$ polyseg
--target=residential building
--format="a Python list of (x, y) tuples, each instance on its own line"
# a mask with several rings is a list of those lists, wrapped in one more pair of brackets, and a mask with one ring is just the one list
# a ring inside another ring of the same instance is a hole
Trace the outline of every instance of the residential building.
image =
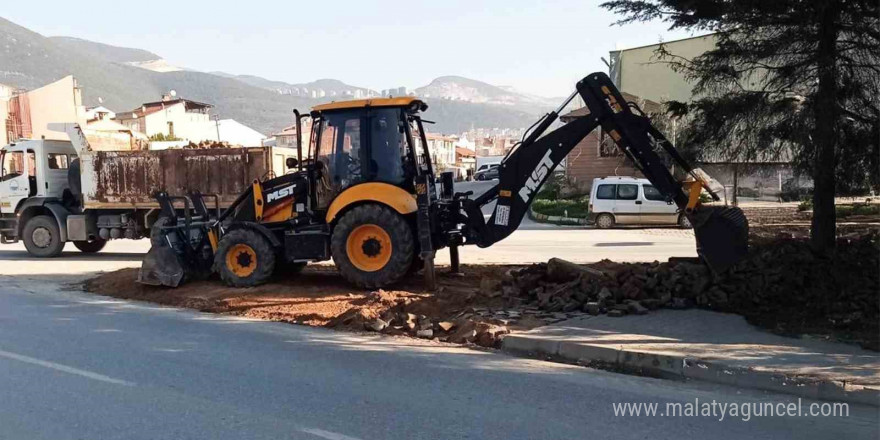
[(266, 136), (232, 119), (220, 119), (209, 114), (212, 105), (186, 99), (164, 95), (161, 101), (146, 103), (134, 110), (117, 114), (115, 120), (133, 131), (141, 132), (150, 137), (161, 135), (165, 137), (178, 138), (195, 143), (206, 141), (221, 142), (247, 147), (260, 146)]
[(30, 91), (15, 91), (8, 99), (5, 108), (6, 143), (15, 141), (19, 139), (31, 139), (70, 140), (65, 133), (49, 131), (48, 124), (62, 122), (78, 123), (82, 126), (86, 125), (85, 109), (82, 105), (81, 91), (73, 76), (67, 76), (57, 81)]
[(433, 133), (426, 133), (426, 139), (429, 153), (436, 172), (448, 171), (455, 167), (456, 158), (455, 153), (455, 144), (457, 138), (445, 135)]
[[(276, 141), (275, 146), (289, 148), (297, 148), (297, 140), (296, 125), (292, 125), (287, 127), (286, 127), (274, 135)], [(303, 138), (302, 140), (304, 145), (308, 145), (311, 131), (311, 121), (305, 118), (302, 122)]]
[(107, 119), (108, 120), (116, 118), (116, 113), (109, 109), (103, 106), (98, 106), (96, 107), (89, 107), (85, 109), (85, 115), (88, 122)]
[(183, 138), (196, 142), (204, 140), (218, 140), (216, 133), (210, 138), (202, 138), (201, 133), (193, 139), (189, 135), (195, 126), (211, 123), (209, 111), (212, 105), (180, 98), (175, 98), (170, 95), (164, 95), (160, 101), (145, 103), (140, 107), (128, 112), (124, 112), (116, 114), (116, 121), (135, 131), (139, 131), (150, 137), (158, 135)]
[[(667, 52), (675, 56), (691, 59), (713, 48), (718, 40), (714, 35), (708, 35), (614, 51), (610, 52), (610, 76), (628, 101), (636, 102), (647, 113), (659, 114), (663, 112), (662, 104), (669, 101), (690, 102), (694, 97), (692, 92), (693, 84), (686, 80), (682, 73), (674, 71), (669, 65), (658, 59), (657, 51), (661, 44)], [(703, 169), (726, 187), (728, 200), (732, 198), (735, 184), (740, 193), (756, 194), (760, 197), (775, 198), (787, 180), (797, 180), (792, 166), (785, 162), (767, 162), (740, 164), (718, 160), (694, 164)], [(593, 178), (619, 175), (642, 177), (609, 139), (604, 138), (600, 130), (596, 130), (579, 143), (566, 158), (566, 176), (585, 191), (589, 190)], [(563, 122), (588, 114), (586, 108), (581, 108), (560, 117)], [(673, 126), (664, 133), (671, 142), (676, 143), (675, 121), (671, 121)]]
[(687, 102), (691, 100), (693, 84), (688, 82), (681, 73), (675, 71), (666, 63), (658, 59), (657, 50), (661, 43), (671, 55), (688, 59), (692, 59), (713, 48), (717, 40), (714, 34), (706, 35), (610, 52), (610, 61), (611, 67), (609, 75), (620, 90), (644, 99), (660, 103), (671, 101)]
[(460, 174), (459, 178), (464, 179), (471, 179), (475, 173), (476, 161), (476, 155), (474, 151), (463, 147), (455, 147), (455, 153), (456, 157), (455, 162), (456, 167), (460, 170)]
[(7, 119), (9, 102), (15, 91), (15, 87), (0, 84), (0, 146), (8, 144), (11, 136), (10, 128), (7, 127)]
[(15, 91), (8, 87), (0, 87), (0, 116), (5, 127), (2, 140), (3, 144), (25, 138), (32, 139), (69, 140), (66, 133), (49, 131), (47, 125), (51, 123), (79, 123), (93, 150), (138, 150), (146, 147), (146, 136), (101, 116), (111, 115), (112, 111), (93, 109), (93, 120), (87, 120), (89, 112), (81, 105), (81, 91), (73, 77), (69, 76), (48, 85), (29, 91)]

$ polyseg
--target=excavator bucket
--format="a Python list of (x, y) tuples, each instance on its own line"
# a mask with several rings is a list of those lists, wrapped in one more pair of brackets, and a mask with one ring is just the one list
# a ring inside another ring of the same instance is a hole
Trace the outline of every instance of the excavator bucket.
[(154, 245), (145, 256), (138, 274), (137, 282), (144, 284), (159, 286), (177, 287), (184, 279), (186, 271), (184, 264), (177, 252), (171, 247), (167, 245)]
[(725, 271), (746, 257), (748, 250), (748, 222), (742, 210), (736, 207), (718, 206), (702, 206), (688, 217), (694, 228), (696, 238), (698, 255), (703, 259), (713, 272), (718, 273)]

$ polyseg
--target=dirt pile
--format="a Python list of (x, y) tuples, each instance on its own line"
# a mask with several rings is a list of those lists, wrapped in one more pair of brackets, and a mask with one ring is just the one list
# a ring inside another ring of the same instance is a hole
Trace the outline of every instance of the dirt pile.
[(509, 304), (533, 306), (548, 312), (570, 312), (579, 310), (594, 315), (607, 313), (610, 317), (645, 313), (660, 307), (678, 308), (699, 307), (744, 315), (750, 322), (784, 334), (817, 334), (857, 342), (868, 348), (878, 349), (880, 334), (880, 285), (878, 275), (880, 250), (877, 231), (854, 238), (841, 238), (834, 255), (822, 256), (813, 254), (806, 239), (784, 238), (767, 241), (752, 248), (749, 257), (722, 275), (713, 274), (703, 265), (695, 261), (680, 260), (666, 263), (624, 264), (607, 261), (584, 267), (555, 259), (543, 264), (512, 270), (498, 288), (502, 298)]
[[(302, 273), (253, 288), (241, 289), (227, 287), (217, 280), (211, 280), (187, 283), (175, 289), (136, 284), (137, 269), (126, 269), (101, 275), (86, 282), (85, 290), (113, 297), (140, 300), (173, 306), (261, 319), (358, 331), (375, 331), (395, 335), (408, 335), (447, 342), (476, 344), (488, 347), (497, 347), (502, 337), (509, 332), (509, 327), (530, 328), (567, 318), (563, 316), (551, 321), (527, 318), (520, 321), (524, 314), (513, 310), (506, 310), (501, 299), (495, 292), (481, 288), (481, 281), (496, 285), (504, 273), (514, 266), (497, 266), (463, 265), (461, 274), (451, 274), (442, 268), (438, 269), (438, 292), (425, 292), (422, 277), (415, 276), (405, 279), (391, 290), (362, 291), (344, 282), (333, 266), (315, 265), (306, 268)], [(536, 309), (528, 313), (540, 314)]]

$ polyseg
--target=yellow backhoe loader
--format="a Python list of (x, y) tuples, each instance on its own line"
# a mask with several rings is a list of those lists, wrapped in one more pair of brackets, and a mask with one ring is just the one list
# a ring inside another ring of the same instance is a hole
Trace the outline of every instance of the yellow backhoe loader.
[[(557, 166), (584, 137), (600, 127), (664, 196), (668, 203), (677, 205), (694, 227), (698, 255), (713, 271), (724, 271), (747, 253), (748, 222), (739, 208), (701, 205), (699, 196), (704, 190), (717, 201), (717, 184), (702, 171), (691, 167), (634, 103), (627, 103), (606, 74), (592, 73), (576, 84), (576, 90), (559, 107), (539, 120), (501, 162), (498, 185), (478, 197), (454, 191), (452, 173), (441, 173), (438, 184), (428, 151), (421, 115), (428, 105), (414, 97), (372, 99), (337, 102), (317, 106), (307, 115), (296, 114), (299, 157), (288, 159), (289, 174), (255, 182), (227, 210), (210, 209), (204, 195), (194, 192), (186, 196), (157, 195), (165, 216), (138, 276), (141, 283), (174, 286), (186, 280), (216, 273), (230, 286), (253, 286), (267, 281), (275, 271), (297, 271), (307, 263), (333, 259), (343, 278), (362, 288), (377, 288), (397, 282), (412, 269), (423, 269), (428, 286), (434, 286), (434, 256), (437, 250), (449, 248), (453, 270), (459, 269), (458, 248), (463, 245), (491, 246), (516, 230), (539, 190)], [(579, 94), (590, 113), (548, 132), (564, 107)], [(311, 136), (307, 146), (302, 145), (302, 119), (311, 119)], [(488, 220), (484, 218), (481, 207), (495, 200), (496, 206)]]

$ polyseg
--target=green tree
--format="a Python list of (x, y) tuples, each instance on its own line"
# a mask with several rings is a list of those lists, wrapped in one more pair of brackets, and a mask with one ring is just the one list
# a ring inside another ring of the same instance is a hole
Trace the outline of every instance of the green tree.
[(814, 181), (811, 241), (816, 251), (827, 251), (834, 248), (836, 234), (835, 195), (861, 187), (878, 188), (880, 128), (880, 25), (878, 0), (611, 0), (601, 6), (623, 16), (618, 24), (655, 20), (667, 21), (675, 29), (716, 33), (717, 43), (714, 49), (692, 59), (683, 59), (660, 48), (658, 58), (683, 74), (694, 86), (694, 100), (688, 103), (673, 102), (668, 104), (671, 112), (692, 117), (685, 140), (692, 146), (699, 146), (702, 154), (733, 161), (790, 160), (811, 174)]

